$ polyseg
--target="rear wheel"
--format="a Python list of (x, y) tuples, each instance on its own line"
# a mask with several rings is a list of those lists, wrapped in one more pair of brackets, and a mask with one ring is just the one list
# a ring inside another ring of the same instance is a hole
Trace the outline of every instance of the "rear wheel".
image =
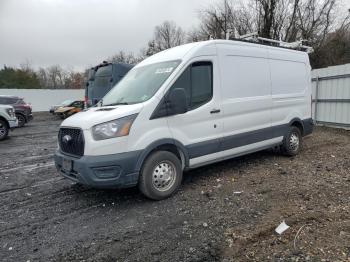
[(164, 199), (168, 197), (174, 193), (179, 187), (181, 183), (182, 179), (182, 169), (181, 162), (176, 155), (170, 152), (166, 151), (156, 151), (149, 156), (146, 160), (142, 168), (139, 181), (139, 188), (142, 193), (147, 197), (154, 200), (159, 200)]
[(26, 121), (24, 116), (20, 114), (16, 114), (16, 116), (18, 120), (18, 127), (23, 127), (25, 125)]
[(301, 148), (302, 138), (300, 129), (294, 126), (291, 126), (288, 132), (285, 136), (283, 140), (283, 144), (281, 146), (281, 152), (285, 155), (290, 156), (294, 156), (298, 154)]
[(5, 139), (7, 137), (9, 130), (8, 124), (3, 120), (0, 119), (0, 141)]

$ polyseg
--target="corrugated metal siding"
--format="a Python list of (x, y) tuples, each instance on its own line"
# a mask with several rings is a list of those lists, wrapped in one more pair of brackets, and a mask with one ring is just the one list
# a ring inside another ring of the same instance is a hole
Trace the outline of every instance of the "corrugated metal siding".
[(313, 70), (312, 75), (313, 80), (312, 84), (313, 97), (314, 101), (313, 106), (313, 118), (319, 123), (342, 126), (346, 127), (350, 127), (350, 64), (345, 64), (347, 65), (334, 66), (326, 68)]

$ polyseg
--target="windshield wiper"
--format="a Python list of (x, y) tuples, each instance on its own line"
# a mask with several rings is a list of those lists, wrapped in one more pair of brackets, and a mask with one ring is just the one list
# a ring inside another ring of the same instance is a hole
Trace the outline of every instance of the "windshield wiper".
[(126, 102), (115, 102), (117, 103), (107, 104), (103, 105), (105, 106), (109, 106), (122, 105), (128, 105), (128, 103)]

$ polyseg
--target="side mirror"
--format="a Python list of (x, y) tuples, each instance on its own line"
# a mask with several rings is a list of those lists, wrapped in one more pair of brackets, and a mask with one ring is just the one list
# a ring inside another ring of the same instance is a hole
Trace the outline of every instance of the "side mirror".
[(184, 89), (182, 88), (176, 88), (172, 90), (171, 90), (168, 96), (168, 107), (169, 105), (168, 111), (168, 115), (174, 115), (186, 113), (188, 110), (186, 93)]

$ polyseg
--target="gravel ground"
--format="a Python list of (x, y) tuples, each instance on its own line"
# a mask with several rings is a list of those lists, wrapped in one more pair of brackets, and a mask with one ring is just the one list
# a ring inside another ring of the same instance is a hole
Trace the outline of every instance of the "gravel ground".
[[(0, 143), (0, 261), (350, 261), (350, 131), (318, 127), (312, 135), (304, 138), (304, 148), (298, 156), (289, 158), (267, 151), (257, 153), (186, 172), (181, 190), (171, 198), (158, 202), (151, 201), (143, 197), (137, 189), (117, 190), (95, 190), (79, 186), (60, 177), (54, 169), (53, 156), (57, 144), (56, 137), (60, 121), (51, 116), (43, 114), (35, 116), (35, 120), (25, 127), (11, 132), (9, 139)], [(273, 231), (283, 220), (291, 227), (280, 236)]]

